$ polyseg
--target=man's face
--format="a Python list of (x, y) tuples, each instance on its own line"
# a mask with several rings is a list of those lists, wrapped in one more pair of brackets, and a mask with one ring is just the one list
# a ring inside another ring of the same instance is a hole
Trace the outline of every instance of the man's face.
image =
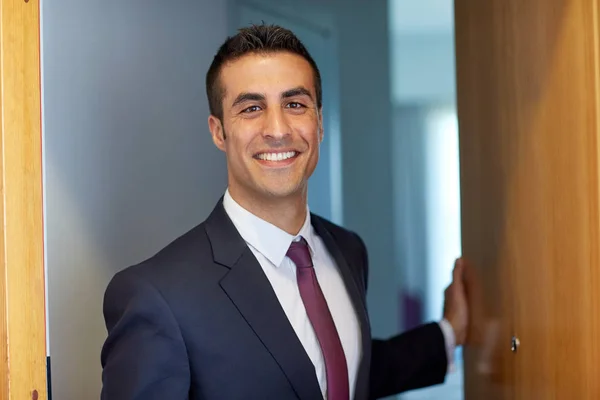
[(230, 190), (249, 199), (286, 198), (291, 196), (306, 195), (307, 182), (316, 167), (319, 155), (319, 147), (323, 136), (321, 111), (317, 107), (313, 70), (304, 58), (294, 54), (282, 52), (264, 55), (250, 54), (227, 64), (221, 70), (220, 83), (226, 93), (223, 99), (223, 124), (214, 116), (209, 117), (209, 125), (213, 139), (217, 147), (226, 153)]

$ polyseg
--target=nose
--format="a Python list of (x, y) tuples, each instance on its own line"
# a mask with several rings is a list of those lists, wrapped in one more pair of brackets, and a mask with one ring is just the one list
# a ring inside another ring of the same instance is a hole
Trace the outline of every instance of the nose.
[(266, 125), (263, 134), (266, 137), (277, 139), (281, 139), (287, 136), (291, 135), (291, 128), (284, 112), (281, 108), (277, 107), (269, 108), (266, 114)]

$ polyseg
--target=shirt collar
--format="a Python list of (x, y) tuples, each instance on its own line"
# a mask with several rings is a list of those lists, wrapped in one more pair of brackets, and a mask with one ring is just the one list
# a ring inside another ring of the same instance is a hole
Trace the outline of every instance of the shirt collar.
[(226, 190), (223, 199), (223, 205), (227, 214), (242, 237), (249, 246), (251, 246), (265, 257), (274, 265), (278, 267), (281, 265), (292, 242), (303, 237), (307, 242), (312, 255), (314, 255), (315, 243), (315, 233), (311, 224), (310, 211), (307, 205), (306, 218), (302, 227), (297, 235), (291, 235), (283, 230), (268, 222), (258, 217), (245, 209), (231, 197), (229, 190)]

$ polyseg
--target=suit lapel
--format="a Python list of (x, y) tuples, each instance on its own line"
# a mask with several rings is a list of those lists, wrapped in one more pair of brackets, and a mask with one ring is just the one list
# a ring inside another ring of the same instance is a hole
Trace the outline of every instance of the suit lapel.
[[(366, 305), (366, 293), (359, 286), (356, 274), (363, 272), (359, 269), (354, 272), (350, 267), (349, 261), (341, 250), (342, 243), (337, 243), (331, 234), (324, 226), (319, 217), (312, 215), (311, 219), (313, 226), (334, 259), (342, 277), (357, 316), (361, 331), (362, 355), (361, 362), (359, 367), (355, 390), (355, 399), (364, 399), (368, 398), (368, 393), (371, 351), (371, 334)], [(361, 266), (362, 269), (367, 266)]]
[(238, 232), (226, 213), (221, 200), (206, 222), (206, 230), (212, 246), (214, 261), (231, 269), (221, 281), (221, 286), (247, 322), (278, 364), (301, 400), (310, 400), (322, 398), (314, 367), (292, 327), (259, 263)]

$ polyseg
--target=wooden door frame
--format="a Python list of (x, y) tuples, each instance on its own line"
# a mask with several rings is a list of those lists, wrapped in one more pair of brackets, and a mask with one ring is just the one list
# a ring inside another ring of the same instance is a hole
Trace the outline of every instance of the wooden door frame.
[(0, 215), (2, 230), (0, 248), (0, 399), (47, 399), (46, 324), (44, 254), (42, 168), (40, 36), (40, 0), (0, 0), (0, 173), (0, 187), (3, 209)]

